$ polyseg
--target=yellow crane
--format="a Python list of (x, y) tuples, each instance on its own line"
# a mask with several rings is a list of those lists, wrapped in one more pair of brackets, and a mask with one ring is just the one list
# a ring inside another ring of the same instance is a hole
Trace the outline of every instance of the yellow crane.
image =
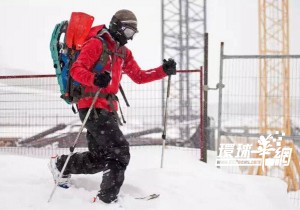
[[(259, 129), (261, 134), (274, 133), (278, 131), (282, 133), (289, 137), (291, 133), (290, 106), (290, 68), (289, 59), (267, 59), (260, 59), (259, 84)], [(259, 6), (259, 51), (260, 55), (289, 55), (289, 0), (258, 0)], [(283, 140), (282, 143), (282, 147), (289, 147), (293, 148), (292, 156), (292, 160), (289, 166), (282, 168), (284, 172), (284, 178), (288, 184), (288, 190), (298, 190), (299, 188), (298, 182), (300, 171), (299, 161), (292, 141)], [(256, 174), (263, 175), (266, 170), (259, 166)], [(250, 175), (253, 173), (253, 168), (249, 170)]]
[[(290, 118), (290, 101), (289, 97), (290, 87), (289, 74), (290, 76), (289, 61), (286, 59), (263, 59), (260, 63), (260, 80), (259, 117), (259, 124), (260, 132), (263, 133), (279, 131), (283, 132), (287, 135), (290, 135), (291, 131)], [(259, 51), (260, 55), (285, 55), (289, 54), (289, 15), (288, 0), (259, 0)]]

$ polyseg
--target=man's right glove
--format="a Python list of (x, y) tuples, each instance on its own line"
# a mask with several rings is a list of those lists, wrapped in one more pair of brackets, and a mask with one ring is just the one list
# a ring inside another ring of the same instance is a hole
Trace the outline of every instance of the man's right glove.
[(95, 74), (94, 81), (94, 85), (99, 86), (97, 87), (103, 88), (107, 87), (110, 82), (111, 78), (110, 73), (106, 71), (103, 73), (99, 74)]
[(176, 62), (171, 58), (167, 59), (169, 60), (164, 59), (163, 61), (163, 65), (162, 66), (164, 71), (168, 76), (173, 75), (177, 74), (176, 73)]

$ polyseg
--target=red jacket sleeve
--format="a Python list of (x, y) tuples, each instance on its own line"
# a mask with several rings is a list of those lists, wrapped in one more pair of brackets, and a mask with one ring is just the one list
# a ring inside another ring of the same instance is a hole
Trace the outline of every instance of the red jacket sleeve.
[(96, 38), (92, 39), (91, 39), (85, 43), (81, 50), (81, 51), (77, 59), (73, 64), (70, 70), (70, 73), (73, 79), (84, 85), (89, 86), (94, 86), (93, 82), (94, 80), (94, 74), (92, 70), (98, 59), (99, 58), (102, 51), (102, 42)]
[(166, 76), (167, 76), (163, 70), (162, 66), (159, 66), (159, 67), (147, 70), (141, 70), (141, 69), (133, 57), (132, 52), (128, 49), (126, 47), (126, 58), (124, 63), (123, 70), (134, 82), (139, 84), (146, 83), (156, 80), (161, 79)]

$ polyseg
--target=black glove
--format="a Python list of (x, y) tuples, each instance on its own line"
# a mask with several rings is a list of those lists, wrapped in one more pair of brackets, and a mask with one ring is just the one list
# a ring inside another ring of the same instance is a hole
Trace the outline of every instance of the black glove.
[(171, 58), (167, 59), (169, 60), (164, 59), (163, 61), (163, 65), (162, 65), (164, 72), (168, 75), (175, 75), (176, 73), (176, 62)]
[(99, 74), (95, 74), (94, 81), (94, 85), (99, 86), (97, 87), (103, 88), (107, 87), (110, 82), (111, 78), (110, 73), (106, 71), (103, 73)]

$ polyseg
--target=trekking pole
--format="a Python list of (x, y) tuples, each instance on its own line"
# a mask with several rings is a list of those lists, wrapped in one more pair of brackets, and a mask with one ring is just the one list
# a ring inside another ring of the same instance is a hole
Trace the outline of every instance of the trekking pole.
[(59, 175), (57, 182), (56, 182), (54, 187), (50, 195), (48, 202), (50, 202), (51, 201), (54, 194), (56, 190), (60, 179), (62, 178), (63, 174), (71, 156), (72, 156), (79, 139), (80, 136), (83, 130), (89, 116), (100, 93), (101, 89), (101, 87), (96, 93), (94, 97), (91, 105), (86, 115), (78, 133), (75, 140), (73, 144), (74, 145), (70, 147), (70, 152), (67, 158)]
[(120, 89), (121, 95), (122, 95), (127, 107), (130, 107), (129, 103), (125, 94), (124, 90), (121, 85), (120, 83), (119, 87), (119, 91)]
[(164, 152), (166, 141), (166, 135), (167, 119), (167, 113), (168, 105), (168, 101), (170, 94), (171, 75), (169, 75), (168, 78), (167, 90), (167, 94), (165, 103), (164, 118), (164, 124), (163, 122), (164, 127), (162, 137), (163, 141), (162, 146), (161, 163), (161, 168), (163, 168)]

